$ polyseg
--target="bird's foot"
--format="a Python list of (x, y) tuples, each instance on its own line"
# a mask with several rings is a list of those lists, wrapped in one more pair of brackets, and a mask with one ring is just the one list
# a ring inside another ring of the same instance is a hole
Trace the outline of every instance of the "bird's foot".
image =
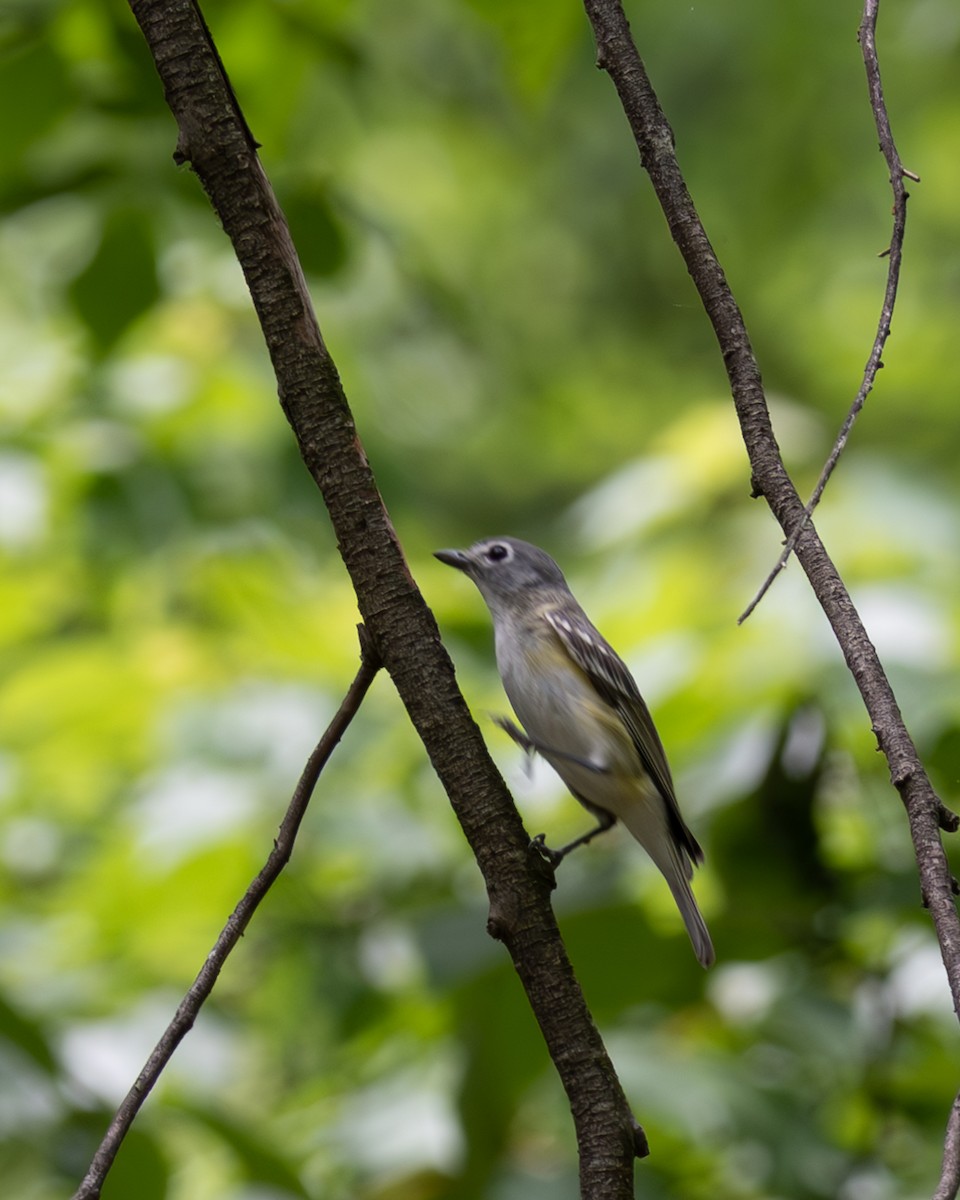
[(531, 756), (539, 749), (532, 740), (510, 718), (500, 715), (493, 715), (493, 721), (522, 749)]
[(530, 851), (537, 854), (554, 869), (561, 863), (565, 855), (563, 851), (554, 850), (546, 845), (545, 840), (545, 833), (540, 833), (532, 838), (529, 845)]

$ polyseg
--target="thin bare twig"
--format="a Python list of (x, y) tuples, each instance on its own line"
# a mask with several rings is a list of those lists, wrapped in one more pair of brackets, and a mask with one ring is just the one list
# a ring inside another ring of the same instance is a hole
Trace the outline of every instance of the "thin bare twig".
[(955, 1200), (960, 1186), (960, 1093), (954, 1101), (947, 1124), (943, 1159), (940, 1179), (932, 1200)]
[(301, 822), (320, 774), (356, 713), (380, 667), (379, 659), (360, 625), (361, 665), (337, 712), (308, 759), (279, 829), (273, 848), (264, 866), (252, 882), (227, 921), (196, 978), (114, 1117), (73, 1200), (96, 1200), (118, 1151), (137, 1114), (180, 1043), (192, 1027), (202, 1006), (211, 993), (226, 959), (244, 932), (257, 908), (290, 858)]
[(889, 248), (880, 254), (889, 258), (884, 298), (877, 329), (858, 392), (845, 419), (811, 496), (800, 519), (788, 537), (778, 561), (753, 599), (738, 619), (742, 624), (755, 609), (787, 562), (801, 533), (815, 509), (847, 443), (854, 424), (874, 385), (878, 371), (883, 366), (882, 353), (890, 332), (899, 281), (905, 230), (908, 193), (904, 184), (904, 177), (919, 183), (919, 175), (904, 168), (894, 141), (883, 91), (876, 45), (876, 26), (880, 0), (865, 0), (858, 37), (865, 66), (871, 105), (879, 138), (879, 147), (887, 163), (893, 195), (893, 226)]

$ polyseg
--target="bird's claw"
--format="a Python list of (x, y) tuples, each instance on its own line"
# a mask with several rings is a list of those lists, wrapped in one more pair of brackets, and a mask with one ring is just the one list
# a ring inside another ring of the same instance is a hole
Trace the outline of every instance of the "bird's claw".
[(564, 857), (563, 853), (555, 850), (547, 846), (545, 842), (545, 833), (540, 833), (532, 838), (529, 846), (530, 850), (536, 853), (553, 868), (557, 867)]
[(493, 721), (499, 727), (523, 750), (529, 755), (533, 755), (537, 748), (533, 742), (510, 718), (500, 715), (493, 715)]

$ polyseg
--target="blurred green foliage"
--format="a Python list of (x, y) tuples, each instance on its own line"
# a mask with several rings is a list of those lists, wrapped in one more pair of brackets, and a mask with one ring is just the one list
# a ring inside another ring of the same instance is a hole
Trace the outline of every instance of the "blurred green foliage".
[[(206, 14), (303, 256), (321, 320), (390, 510), (478, 715), (503, 710), (486, 615), (470, 585), (430, 559), (430, 549), (504, 531), (539, 540), (560, 558), (586, 607), (635, 668), (671, 754), (683, 806), (709, 856), (697, 886), (720, 956), (709, 976), (697, 968), (662, 883), (627, 837), (613, 833), (565, 863), (555, 898), (571, 955), (654, 1153), (637, 1168), (639, 1196), (698, 1200), (906, 1200), (931, 1194), (958, 1070), (957, 1032), (899, 806), (838, 650), (794, 565), (742, 629), (734, 622), (779, 552), (779, 533), (750, 490), (720, 357), (645, 180), (580, 7), (541, 0), (209, 0)], [(316, 492), (300, 465), (238, 269), (194, 178), (171, 162), (176, 133), (139, 32), (125, 8), (99, 0), (20, 0), (0, 13), (0, 351), (0, 1154), (6, 1195), (41, 1200), (67, 1195), (242, 890), (263, 861), (300, 767), (356, 668), (355, 606)], [(577, 1195), (575, 1149), (563, 1097), (503, 951), (485, 936), (483, 890), (450, 811), (386, 678), (380, 679), (322, 781), (291, 865), (271, 894), (119, 1156), (106, 1199), (321, 1196), (326, 1200), (561, 1200)], [(636, 37), (669, 115), (694, 195), (750, 324), (787, 462), (808, 490), (857, 386), (879, 313), (891, 208), (856, 44), (857, 6), (720, 0), (710, 5), (627, 5)], [(904, 162), (924, 177), (911, 200), (905, 273), (886, 365), (817, 520), (888, 667), (910, 726), (948, 803), (956, 803), (960, 770), (957, 362), (960, 22), (950, 0), (919, 0), (883, 10), (879, 38), (890, 111)], [(583, 827), (584, 816), (545, 770), (528, 779), (509, 741), (485, 725), (531, 828), (558, 842)]]

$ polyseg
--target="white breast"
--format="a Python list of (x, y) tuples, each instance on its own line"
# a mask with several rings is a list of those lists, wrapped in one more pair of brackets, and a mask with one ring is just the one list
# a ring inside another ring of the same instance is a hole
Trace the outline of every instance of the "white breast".
[(545, 638), (541, 645), (526, 643), (522, 653), (516, 652), (517, 641), (497, 639), (497, 656), (504, 689), (523, 728), (567, 786), (579, 796), (618, 815), (633, 787), (625, 781), (639, 782), (639, 758), (626, 733), (617, 739), (608, 725), (599, 723), (596, 714), (600, 699), (583, 672), (557, 655), (557, 647)]

